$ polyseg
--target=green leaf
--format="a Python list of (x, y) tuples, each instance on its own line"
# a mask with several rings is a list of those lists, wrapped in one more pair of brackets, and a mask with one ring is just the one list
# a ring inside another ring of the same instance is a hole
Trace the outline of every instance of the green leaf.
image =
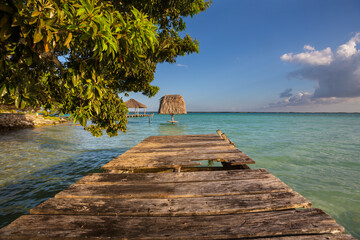
[(23, 35), (23, 36), (25, 39), (30, 32), (30, 28), (29, 30), (26, 26), (23, 26), (25, 25), (21, 26), (21, 31)]
[(36, 10), (32, 13), (31, 17), (35, 17), (41, 14), (40, 13), (40, 12)]
[(95, 111), (97, 114), (98, 116), (100, 112), (99, 106), (97, 104), (93, 104), (93, 107)]
[(86, 94), (88, 99), (92, 98), (93, 96), (93, 88), (90, 84), (87, 89), (87, 90)]
[(2, 97), (7, 93), (7, 89), (5, 84), (3, 84), (0, 90), (0, 97)]
[(17, 15), (15, 15), (13, 19), (13, 21), (11, 27), (21, 26), (20, 25), (19, 16)]
[(98, 93), (100, 98), (104, 97), (103, 96), (101, 89), (97, 86), (95, 86), (96, 89)]
[(27, 103), (23, 98), (21, 101), (20, 108), (23, 109), (26, 107)]
[(18, 94), (15, 99), (15, 107), (18, 108), (19, 108), (21, 100), (21, 98)]
[(31, 18), (29, 22), (30, 26), (31, 25), (37, 22), (38, 20), (38, 18)]
[(79, 119), (78, 119), (81, 125), (85, 127), (87, 123), (87, 121), (86, 117), (81, 116), (83, 117), (80, 118), (79, 116)]
[(78, 84), (78, 80), (76, 75), (73, 75), (72, 78), (72, 82), (74, 86), (77, 86)]
[(69, 44), (72, 38), (72, 34), (70, 31), (65, 41), (64, 46), (70, 47), (69, 46)]
[(38, 29), (38, 32), (37, 30), (34, 36), (34, 43), (36, 43), (40, 42), (43, 38), (43, 36), (40, 29)]

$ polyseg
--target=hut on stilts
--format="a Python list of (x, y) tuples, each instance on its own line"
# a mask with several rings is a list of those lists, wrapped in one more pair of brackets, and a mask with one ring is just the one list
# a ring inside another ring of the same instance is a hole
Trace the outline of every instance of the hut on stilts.
[(185, 103), (182, 96), (178, 95), (164, 95), (160, 100), (160, 104), (158, 114), (167, 114), (171, 115), (171, 121), (167, 121), (169, 122), (173, 123), (172, 124), (177, 122), (178, 121), (174, 121), (174, 115), (181, 114), (187, 114)]
[(139, 115), (140, 108), (143, 108), (144, 110), (144, 116), (146, 111), (147, 106), (133, 99), (131, 99), (129, 100), (124, 103), (128, 109), (130, 108), (134, 108), (135, 110), (135, 115)]

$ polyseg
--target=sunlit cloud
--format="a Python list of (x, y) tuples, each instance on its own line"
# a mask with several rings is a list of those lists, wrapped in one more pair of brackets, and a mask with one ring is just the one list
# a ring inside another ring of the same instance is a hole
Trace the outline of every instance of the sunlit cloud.
[(269, 106), (291, 106), (317, 104), (331, 104), (345, 102), (355, 98), (360, 97), (360, 51), (356, 48), (360, 41), (360, 33), (356, 33), (348, 42), (337, 47), (335, 53), (328, 47), (320, 51), (309, 45), (304, 45), (304, 52), (296, 54), (291, 53), (287, 53), (281, 56), (281, 60), (286, 62), (297, 63), (300, 68), (288, 74), (288, 78), (293, 78), (312, 81), (316, 82), (317, 86), (312, 93), (306, 92), (300, 92), (291, 96), (292, 89), (287, 89), (279, 95), (282, 98), (287, 98)]
[(331, 48), (329, 47), (320, 51), (315, 50), (315, 48), (309, 45), (305, 45), (304, 48), (305, 52), (299, 53), (294, 55), (293, 53), (287, 53), (281, 56), (281, 60), (291, 62), (302, 64), (312, 65), (316, 66), (325, 65), (329, 65), (332, 63), (333, 59), (333, 54)]

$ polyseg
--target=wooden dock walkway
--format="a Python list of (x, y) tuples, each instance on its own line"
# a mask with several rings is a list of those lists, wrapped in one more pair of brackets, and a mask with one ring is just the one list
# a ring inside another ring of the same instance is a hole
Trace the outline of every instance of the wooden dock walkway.
[[(272, 240), (309, 239), (356, 239), (344, 232), (344, 228), (320, 209), (311, 208), (311, 203), (265, 169), (248, 169), (247, 164), (255, 163), (251, 158), (236, 148), (221, 132), (220, 136), (215, 134), (175, 136), (151, 136), (102, 167), (107, 173), (91, 173), (55, 196), (32, 209), (29, 215), (22, 216), (4, 228), (0, 229), (0, 239), (63, 239), (67, 238), (80, 239), (198, 239), (247, 239), (251, 238)], [(215, 161), (223, 163), (222, 167), (195, 168), (204, 161)]]

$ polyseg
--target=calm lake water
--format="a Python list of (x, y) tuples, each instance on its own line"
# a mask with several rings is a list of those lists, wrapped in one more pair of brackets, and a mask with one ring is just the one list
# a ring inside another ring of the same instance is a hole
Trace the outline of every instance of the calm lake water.
[(151, 135), (172, 135), (213, 133), (220, 128), (238, 147), (257, 162), (251, 168), (265, 168), (312, 202), (313, 206), (324, 210), (355, 237), (360, 238), (360, 114), (313, 114), (259, 113), (192, 113), (174, 116), (180, 124), (172, 125), (165, 123), (171, 118), (166, 115), (155, 115), (150, 125), (147, 118), (129, 119), (128, 132), (113, 138), (105, 137), (95, 138), (78, 126), (67, 124), (12, 131), (0, 133), (0, 227), (4, 226), (23, 214), (28, 214), (30, 209), (64, 189), (89, 172), (98, 172), (101, 166)]

